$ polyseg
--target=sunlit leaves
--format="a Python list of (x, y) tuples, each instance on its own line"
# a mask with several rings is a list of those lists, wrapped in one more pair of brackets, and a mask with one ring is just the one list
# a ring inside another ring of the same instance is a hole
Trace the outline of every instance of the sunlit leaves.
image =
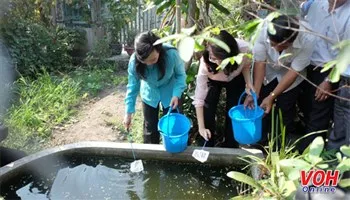
[(182, 60), (186, 62), (189, 62), (193, 54), (195, 45), (195, 40), (191, 37), (186, 37), (181, 40), (180, 41), (178, 46), (179, 54)]
[(346, 40), (340, 42), (333, 47), (333, 49), (337, 49), (340, 51), (339, 52), (335, 60), (332, 60), (325, 64), (323, 70), (322, 68), (322, 72), (326, 71), (332, 68), (332, 70), (330, 74), (330, 78), (332, 82), (338, 82), (340, 78), (340, 75), (349, 67), (350, 63), (350, 58), (349, 54), (350, 50), (350, 40)]

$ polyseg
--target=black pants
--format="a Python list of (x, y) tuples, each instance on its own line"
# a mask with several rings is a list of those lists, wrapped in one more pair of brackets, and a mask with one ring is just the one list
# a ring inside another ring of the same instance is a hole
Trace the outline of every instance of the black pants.
[[(224, 143), (220, 146), (231, 148), (238, 147), (238, 143), (234, 140), (233, 135), (232, 121), (228, 115), (228, 111), (234, 106), (237, 105), (240, 96), (245, 89), (245, 83), (244, 78), (242, 74), (239, 75), (229, 82), (216, 81), (209, 79), (208, 84), (209, 91), (205, 100), (204, 111), (204, 119), (205, 127), (210, 130), (212, 137), (208, 142), (206, 146), (213, 147), (220, 138), (224, 138)], [(216, 123), (216, 113), (222, 88), (226, 88), (226, 97), (225, 120), (225, 126), (223, 134), (218, 133)], [(204, 140), (201, 136), (200, 142), (203, 146)]]
[[(323, 101), (315, 101), (315, 95), (317, 88), (313, 86), (304, 80), (302, 88), (302, 93), (301, 98), (299, 104), (302, 111), (304, 115), (304, 121), (306, 125), (306, 129), (305, 133), (311, 133), (317, 131), (324, 130), (328, 130), (330, 126), (330, 121), (332, 117), (333, 110), (334, 98), (330, 97)], [(314, 69), (316, 67), (310, 64), (307, 68), (307, 79), (317, 85), (317, 86), (323, 82), (328, 75), (328, 72), (322, 73), (320, 72), (321, 68)], [(299, 145), (298, 149), (305, 149), (317, 136), (321, 136), (325, 139), (327, 134), (326, 133), (314, 134), (302, 140)], [(336, 85), (332, 85), (333, 89), (337, 87)]]
[[(343, 145), (350, 145), (350, 101), (347, 101), (339, 99), (335, 99), (334, 110), (334, 128), (332, 132), (330, 134), (328, 142), (328, 149), (335, 149), (339, 150), (339, 148)], [(344, 97), (348, 99), (350, 99), (350, 88), (348, 88), (350, 85), (350, 78), (346, 77), (341, 77), (341, 79), (339, 85), (340, 89), (337, 94), (339, 96)], [(343, 86), (348, 86), (346, 87)]]
[[(273, 117), (272, 115), (272, 110), (268, 115), (264, 116), (262, 123), (262, 138), (259, 144), (266, 145), (268, 141), (268, 134), (271, 134), (272, 117), (276, 120), (274, 126), (276, 131), (276, 125), (277, 123), (276, 118), (278, 115), (280, 109), (282, 113), (283, 124), (286, 128), (286, 136), (292, 136), (296, 134), (296, 125), (294, 121), (296, 114), (296, 105), (301, 89), (301, 83), (299, 85), (290, 90), (279, 95), (276, 100), (276, 106), (275, 111)], [(277, 78), (265, 86), (263, 86), (260, 93), (259, 102), (260, 103), (273, 91), (278, 84)], [(278, 133), (282, 133), (279, 127), (280, 121), (277, 127)]]
[[(143, 132), (143, 137), (144, 143), (151, 144), (159, 144), (160, 140), (160, 134), (158, 130), (159, 110), (159, 104), (157, 108), (152, 107), (143, 102), (142, 101), (143, 113), (144, 117)], [(163, 108), (163, 115), (167, 114), (169, 107), (167, 108)]]

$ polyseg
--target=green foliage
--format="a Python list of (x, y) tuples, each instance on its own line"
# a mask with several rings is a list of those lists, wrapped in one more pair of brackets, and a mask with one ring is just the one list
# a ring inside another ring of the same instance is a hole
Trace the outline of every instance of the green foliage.
[(79, 68), (74, 71), (62, 76), (51, 76), (46, 72), (37, 75), (37, 79), (33, 79), (22, 77), (14, 84), (19, 97), (18, 102), (11, 107), (5, 117), (6, 125), (10, 127), (11, 133), (5, 142), (5, 146), (21, 149), (31, 152), (41, 149), (39, 147), (35, 147), (31, 144), (38, 144), (46, 139), (51, 133), (52, 128), (66, 121), (76, 113), (77, 106), (80, 102), (88, 97), (94, 97), (104, 88), (114, 85), (125, 84), (128, 78), (122, 74), (116, 75), (116, 68), (112, 65), (86, 68)]
[(85, 95), (95, 96), (103, 89), (107, 87), (114, 86), (121, 84), (126, 84), (127, 82), (127, 77), (122, 75), (116, 75), (115, 68), (113, 65), (106, 65), (106, 66), (102, 68), (100, 67), (94, 66), (87, 70), (87, 69), (83, 68), (79, 68), (73, 72), (69, 75), (72, 79), (78, 83), (80, 87), (80, 93)]
[(324, 65), (324, 67), (322, 70), (322, 72), (332, 69), (330, 73), (330, 77), (332, 82), (338, 82), (340, 78), (341, 73), (343, 73), (350, 64), (350, 58), (348, 55), (348, 54), (350, 51), (350, 40), (345, 40), (338, 43), (334, 46), (334, 49), (337, 49), (339, 52), (335, 60), (330, 61)]
[(137, 32), (134, 30), (129, 30), (127, 36), (126, 44), (127, 46), (132, 47), (134, 46), (134, 42), (136, 35), (137, 37)]
[(56, 71), (65, 71), (70, 69), (66, 68), (71, 61), (71, 57), (69, 53), (73, 51), (74, 46), (81, 40), (81, 34), (76, 31), (59, 27), (55, 29), (47, 28), (41, 24), (19, 19), (9, 24), (1, 24), (1, 32), (9, 47), (10, 53), (16, 63), (18, 71), (25, 76), (33, 76), (40, 71), (43, 66), (45, 66), (45, 70), (49, 72)]
[(138, 5), (137, 6), (137, 1), (133, 0), (122, 0), (118, 1), (112, 0), (106, 0), (106, 2), (111, 15), (112, 16), (106, 19), (105, 18), (105, 22), (112, 35), (112, 42), (119, 42), (119, 33), (124, 26), (128, 23), (135, 19)]
[(237, 29), (237, 25), (242, 24), (243, 20), (241, 19), (241, 15), (242, 9), (241, 4), (239, 0), (219, 0), (218, 2), (226, 8), (228, 9), (228, 13), (222, 11), (217, 9), (213, 9), (213, 11), (211, 17), (213, 24), (220, 27), (221, 28), (225, 28), (231, 33), (235, 35), (236, 35)]
[(214, 44), (222, 48), (228, 52), (230, 52), (229, 46), (220, 40), (210, 36), (213, 34), (217, 34), (217, 32), (218, 28), (215, 28), (209, 27), (202, 32), (201, 34), (197, 35), (193, 35), (196, 29), (196, 26), (186, 29), (182, 29), (182, 32), (179, 34), (170, 35), (166, 37), (160, 39), (155, 42), (155, 44), (158, 44), (174, 40), (174, 42), (179, 44), (178, 47), (180, 57), (186, 62), (188, 62), (191, 58), (194, 52), (196, 52), (200, 50), (203, 50), (204, 46), (204, 41)]
[(22, 77), (14, 84), (19, 97), (19, 102), (11, 107), (5, 120), (5, 122), (11, 131), (10, 138), (6, 140), (7, 144), (11, 144), (18, 148), (19, 146), (21, 148), (26, 145), (26, 142), (36, 137), (47, 137), (50, 133), (52, 127), (61, 123), (69, 118), (74, 112), (73, 107), (77, 105), (80, 99), (79, 92), (79, 84), (69, 78), (57, 79), (57, 77), (52, 77), (47, 73), (43, 73), (35, 80), (28, 78)]
[[(159, 0), (146, 0), (147, 9), (151, 8), (155, 6), (157, 7), (156, 13), (159, 15), (163, 13), (165, 13), (165, 18), (164, 16), (163, 22), (169, 20), (168, 23), (172, 25), (175, 19), (174, 17), (175, 13), (174, 11), (176, 4), (176, 0), (167, 0), (163, 1)], [(208, 1), (204, 1), (206, 9), (206, 10), (212, 7), (218, 12), (223, 15), (229, 15), (230, 13), (229, 6), (232, 5), (229, 1), (215, 0), (206, 0)], [(187, 19), (189, 12), (189, 4), (188, 0), (184, 0), (182, 1), (181, 2), (181, 8), (182, 14), (186, 16)], [(198, 20), (199, 12), (200, 10), (197, 6), (195, 9), (196, 15), (196, 19), (194, 20)], [(222, 20), (220, 23), (221, 24)]]
[[(342, 156), (339, 152), (337, 153), (338, 163), (334, 168), (327, 163), (334, 163), (334, 159), (328, 160), (324, 160), (324, 142), (322, 137), (317, 137), (302, 154), (292, 151), (295, 147), (296, 142), (290, 145), (286, 145), (285, 138), (285, 129), (282, 123), (280, 123), (281, 129), (281, 134), (278, 134), (277, 129), (272, 130), (269, 140), (269, 146), (266, 150), (267, 154), (265, 160), (255, 156), (248, 156), (241, 158), (248, 163), (247, 167), (257, 167), (260, 172), (260, 177), (254, 177), (254, 179), (238, 172), (230, 172), (226, 175), (236, 180), (252, 186), (252, 190), (251, 194), (243, 196), (249, 198), (258, 198), (281, 199), (294, 199), (297, 189), (300, 184), (300, 170), (321, 169), (325, 170), (330, 169), (339, 169), (342, 177), (343, 172), (350, 171), (350, 158), (346, 156), (350, 148), (345, 146), (341, 147), (341, 151), (345, 154)], [(272, 120), (272, 127), (278, 127), (278, 120), (281, 119), (281, 111), (280, 113), (280, 117)], [(346, 181), (342, 180), (340, 186), (348, 187)], [(277, 143), (282, 139), (280, 148)], [(272, 112), (274, 113), (274, 107)]]
[(105, 65), (106, 59), (110, 57), (112, 54), (112, 52), (110, 48), (109, 47), (109, 43), (106, 37), (98, 41), (91, 51), (87, 53), (87, 58), (86, 56), (85, 60), (88, 65), (98, 65), (100, 64)]

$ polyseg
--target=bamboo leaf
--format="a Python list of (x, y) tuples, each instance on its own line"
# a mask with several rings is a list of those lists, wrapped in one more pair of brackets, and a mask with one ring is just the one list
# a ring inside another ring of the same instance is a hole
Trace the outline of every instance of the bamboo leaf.
[(292, 54), (290, 53), (289, 53), (279, 56), (278, 60), (280, 60), (284, 58), (292, 56)]
[(338, 66), (337, 64), (336, 67), (334, 67), (331, 71), (329, 77), (330, 75), (330, 79), (332, 83), (333, 82), (334, 83), (339, 81), (340, 79), (340, 71), (339, 71), (337, 66)]
[(337, 60), (333, 60), (328, 62), (323, 66), (323, 69), (321, 71), (322, 73), (329, 70), (330, 69), (337, 64)]
[(218, 39), (209, 37), (205, 37), (201, 36), (202, 37), (209, 42), (214, 44), (218, 46), (223, 49), (229, 53), (230, 53), (230, 49), (228, 45), (222, 41)]
[(225, 58), (217, 68), (217, 70), (221, 70), (225, 69), (225, 68), (230, 62), (231, 58), (226, 58), (226, 60)]
[(189, 36), (192, 34), (193, 34), (193, 33), (196, 29), (196, 25), (193, 26), (189, 28), (183, 28), (182, 27), (181, 32)]
[(204, 45), (200, 45), (202, 44), (197, 41), (199, 40), (195, 40), (195, 49), (194, 47), (195, 52), (200, 52), (205, 50), (205, 46)]
[(158, 8), (156, 12), (157, 15), (159, 15), (163, 13), (165, 9), (169, 8), (177, 3), (176, 2), (175, 0), (169, 0), (167, 1), (163, 1), (159, 7)]
[(274, 19), (280, 16), (282, 14), (276, 11), (271, 13), (265, 18), (270, 22)]
[(270, 34), (275, 35), (276, 33), (276, 29), (274, 27), (273, 23), (268, 23), (268, 31)]
[(243, 58), (245, 54), (241, 53), (236, 56), (234, 56), (234, 59), (237, 64), (241, 64), (243, 60)]
[(156, 41), (153, 45), (156, 45), (166, 42), (173, 40), (178, 40), (183, 38), (187, 36), (183, 34), (173, 34), (175, 35), (170, 35), (166, 37), (160, 39)]
[(221, 12), (227, 15), (231, 14), (230, 13), (230, 11), (226, 8), (220, 4), (218, 0), (210, 0), (209, 3), (211, 4), (217, 9)]
[(227, 176), (235, 180), (249, 185), (253, 187), (258, 189), (262, 189), (262, 186), (252, 178), (251, 177), (244, 174), (240, 172), (230, 171), (232, 172), (227, 173)]

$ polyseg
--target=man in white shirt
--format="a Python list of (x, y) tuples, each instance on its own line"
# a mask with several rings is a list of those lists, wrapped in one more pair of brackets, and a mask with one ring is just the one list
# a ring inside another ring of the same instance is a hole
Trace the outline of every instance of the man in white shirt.
[[(298, 74), (305, 75), (305, 69), (310, 63), (310, 57), (313, 50), (314, 41), (315, 37), (303, 31), (308, 25), (303, 23), (298, 23), (299, 20), (283, 15), (274, 19), (270, 22), (266, 21), (255, 44), (253, 49), (254, 61), (254, 87), (261, 103), (261, 107), (265, 109), (265, 113), (269, 114), (275, 100), (277, 100), (276, 107), (281, 109), (283, 114), (283, 120), (287, 134), (295, 134), (296, 128), (294, 121), (296, 113), (296, 103), (301, 89), (299, 84), (304, 80)], [(271, 115), (266, 115), (263, 121), (263, 135), (262, 144), (266, 139), (267, 133), (270, 133)], [(251, 97), (247, 96), (245, 105), (251, 105)], [(272, 22), (273, 28), (270, 24)]]
[[(328, 129), (332, 115), (334, 99), (321, 90), (323, 90), (329, 93), (338, 86), (330, 83), (328, 76), (330, 70), (325, 73), (320, 72), (325, 64), (330, 61), (336, 59), (338, 51), (332, 48), (336, 44), (340, 41), (350, 39), (350, 0), (315, 0), (310, 7), (307, 14), (306, 19), (311, 26), (313, 31), (328, 38), (317, 37), (314, 50), (311, 57), (311, 64), (307, 70), (307, 78), (319, 87), (317, 88), (308, 83), (305, 83), (305, 96), (305, 105), (304, 107), (307, 133)], [(334, 131), (329, 138), (329, 143), (332, 148), (339, 148), (339, 145), (346, 142), (345, 138), (347, 137), (347, 143), (349, 144), (350, 125), (349, 127), (350, 119), (349, 102), (343, 102), (340, 100), (336, 100), (334, 120), (335, 124)], [(303, 140), (301, 148), (305, 148), (318, 135), (313, 135)], [(350, 76), (349, 68), (344, 72), (340, 84), (348, 84), (345, 77)], [(340, 96), (347, 96), (349, 92), (349, 88), (344, 88), (339, 91)], [(326, 132), (321, 136), (326, 137)]]

